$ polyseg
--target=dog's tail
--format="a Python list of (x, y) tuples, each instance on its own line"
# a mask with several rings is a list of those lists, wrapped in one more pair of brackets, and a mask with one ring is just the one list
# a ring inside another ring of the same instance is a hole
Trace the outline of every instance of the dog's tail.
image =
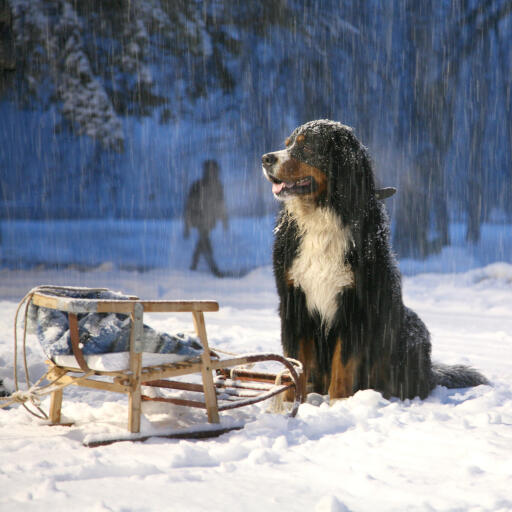
[(489, 384), (488, 379), (475, 369), (464, 365), (447, 365), (440, 363), (434, 363), (432, 369), (434, 384), (444, 386), (448, 388), (461, 388), (477, 386), (483, 384)]

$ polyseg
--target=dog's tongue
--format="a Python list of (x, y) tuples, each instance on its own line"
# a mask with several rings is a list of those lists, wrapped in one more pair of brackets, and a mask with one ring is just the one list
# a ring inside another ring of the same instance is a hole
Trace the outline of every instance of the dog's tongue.
[(285, 186), (285, 182), (281, 182), (279, 183), (273, 183), (272, 186), (272, 192), (275, 194), (279, 194), (281, 191)]

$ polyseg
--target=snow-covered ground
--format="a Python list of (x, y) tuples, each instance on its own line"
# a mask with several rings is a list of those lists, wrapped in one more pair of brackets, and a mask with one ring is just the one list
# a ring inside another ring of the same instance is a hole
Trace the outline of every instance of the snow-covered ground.
[[(100, 432), (123, 432), (126, 421), (126, 398), (78, 388), (64, 391), (63, 420), (75, 422), (72, 427), (48, 427), (18, 406), (0, 412), (0, 510), (165, 511), (244, 510), (340, 512), (350, 511), (511, 511), (512, 505), (512, 263), (499, 263), (483, 266), (473, 253), (456, 246), (437, 258), (420, 264), (424, 273), (404, 277), (404, 301), (421, 315), (433, 334), (433, 358), (446, 363), (468, 363), (480, 369), (493, 384), (459, 391), (437, 388), (426, 401), (385, 400), (375, 391), (365, 391), (331, 406), (302, 404), (295, 419), (267, 413), (265, 405), (223, 414), (225, 422), (244, 420), (246, 428), (214, 439), (197, 441), (174, 441), (154, 438), (142, 443), (123, 442), (99, 448), (85, 448), (81, 441)], [(211, 344), (235, 352), (280, 351), (277, 303), (271, 268), (255, 260), (266, 255), (268, 237), (262, 237), (257, 256), (241, 258), (241, 264), (258, 267), (241, 279), (216, 279), (203, 272), (186, 271), (192, 241), (182, 246), (181, 265), (141, 272), (107, 264), (85, 271), (70, 267), (56, 271), (50, 258), (40, 267), (0, 271), (0, 378), (12, 388), (12, 325), (17, 302), (31, 287), (45, 283), (110, 287), (147, 298), (215, 298), (221, 305), (220, 311), (205, 316)], [(149, 429), (148, 420), (167, 425), (204, 422), (201, 411), (190, 413), (178, 407), (151, 404), (142, 428)], [(149, 324), (168, 331), (190, 327), (188, 316), (150, 316)], [(44, 370), (42, 350), (29, 338), (28, 362), (34, 378)], [(441, 268), (465, 272), (435, 274)], [(242, 240), (243, 232), (233, 227), (235, 239)], [(415, 262), (403, 262), (413, 274)], [(42, 252), (54, 250), (49, 243)], [(228, 248), (216, 245), (218, 253)], [(510, 234), (502, 238), (510, 245)], [(241, 251), (250, 251), (240, 242)]]

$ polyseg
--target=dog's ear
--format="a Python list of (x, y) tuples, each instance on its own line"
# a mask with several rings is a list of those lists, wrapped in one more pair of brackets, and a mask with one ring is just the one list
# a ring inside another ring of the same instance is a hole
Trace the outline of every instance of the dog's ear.
[(376, 199), (381, 200), (387, 199), (395, 194), (397, 190), (395, 187), (386, 187), (384, 188), (376, 189), (375, 193), (376, 197)]
[(332, 131), (329, 143), (329, 166), (331, 170), (329, 178), (328, 196), (331, 203), (339, 212), (344, 222), (348, 223), (361, 216), (360, 212), (367, 209), (370, 198), (375, 197), (375, 188), (372, 164), (366, 150), (352, 132), (343, 127)]

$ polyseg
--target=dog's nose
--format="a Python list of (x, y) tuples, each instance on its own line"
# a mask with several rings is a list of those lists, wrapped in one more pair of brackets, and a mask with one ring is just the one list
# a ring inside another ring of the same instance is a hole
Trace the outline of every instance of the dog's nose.
[(262, 156), (262, 162), (265, 167), (269, 167), (276, 163), (277, 161), (277, 157), (272, 153), (267, 153)]

